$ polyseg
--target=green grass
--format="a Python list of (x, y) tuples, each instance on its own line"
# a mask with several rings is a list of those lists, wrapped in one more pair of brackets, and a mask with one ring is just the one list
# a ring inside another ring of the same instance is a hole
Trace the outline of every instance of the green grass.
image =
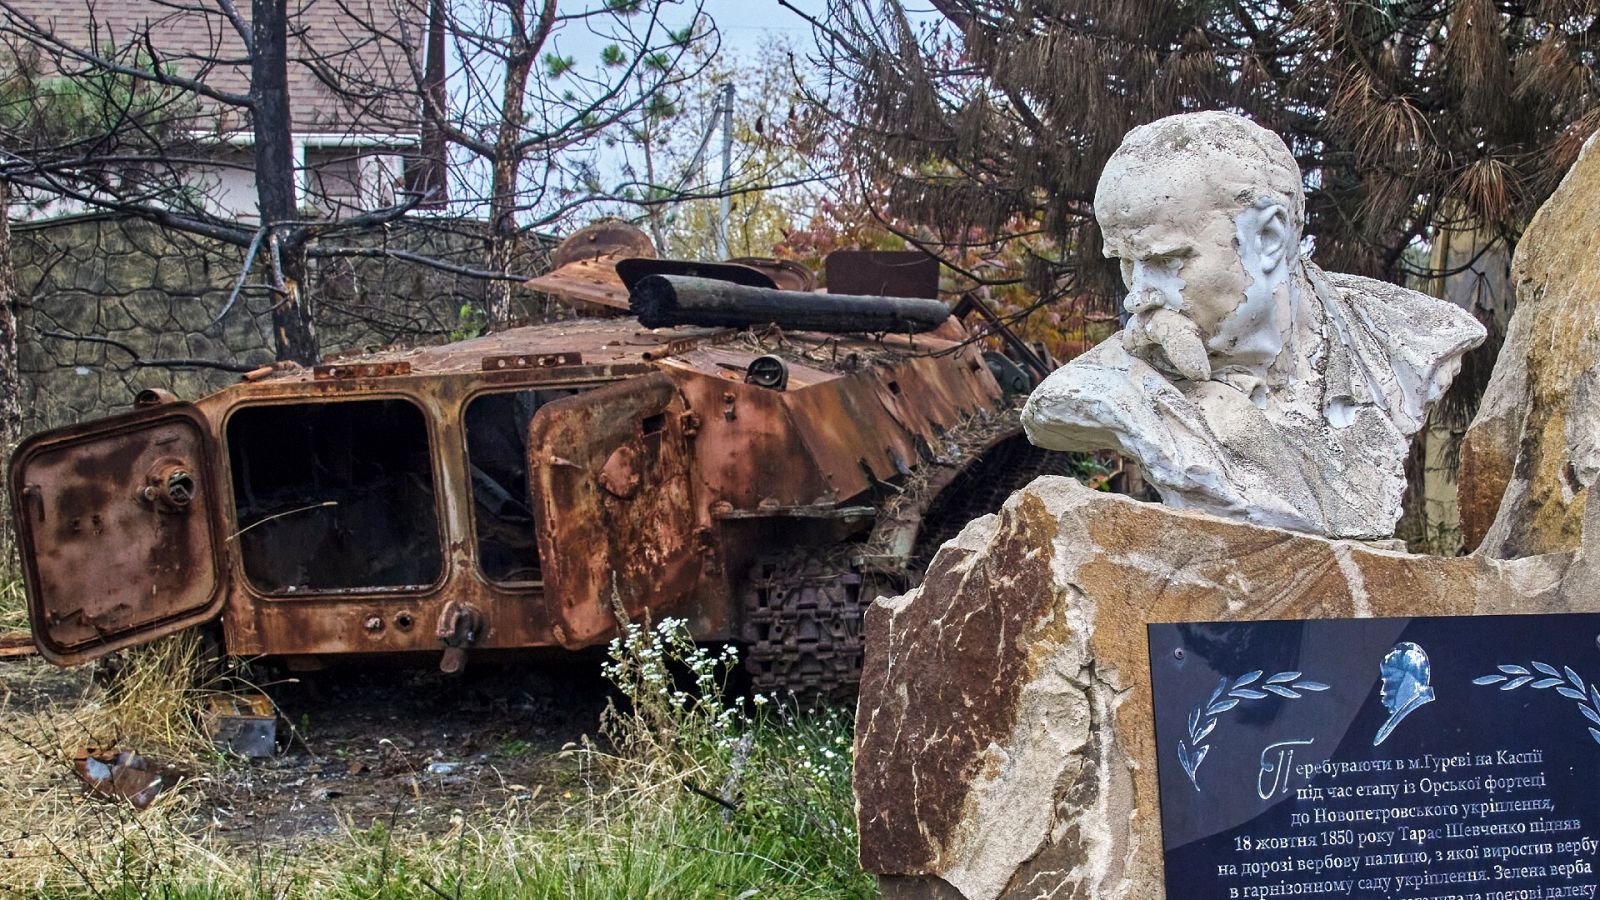
[(514, 739), (503, 742), (499, 747), (499, 753), (509, 758), (518, 759), (526, 757), (532, 753), (534, 749), (533, 744), (526, 740)]
[[(851, 898), (876, 896), (874, 882), (858, 868), (850, 780), (850, 719), (841, 711), (799, 711), (765, 699), (727, 700), (721, 684), (735, 659), (694, 646), (680, 622), (666, 621), (653, 631), (632, 626), (613, 646), (607, 673), (628, 701), (607, 711), (599, 741), (568, 750), (578, 761), (579, 784), (556, 817), (513, 802), (493, 815), (458, 817), (444, 835), (389, 823), (318, 839), (295, 850), (227, 844), (194, 824), (195, 801), (179, 789), (141, 814), (121, 806), (78, 802), (72, 783), (48, 772), (60, 762), (42, 758), (69, 738), (4, 740), (17, 723), (0, 719), (0, 762), (16, 758), (9, 781), (0, 780), (0, 827), (0, 897), (208, 900), (224, 898), (332, 898), (336, 900), (571, 898)], [(71, 727), (82, 710), (68, 709), (55, 722)]]
[[(767, 824), (747, 819), (724, 822), (716, 812), (683, 804), (649, 812), (600, 804), (588, 815), (556, 828), (524, 828), (517, 821), (465, 824), (452, 836), (429, 838), (380, 826), (344, 836), (334, 860), (323, 849), (292, 857), (269, 851), (222, 870), (199, 865), (200, 859), (169, 856), (161, 861), (145, 854), (164, 848), (123, 845), (125, 859), (112, 852), (96, 866), (110, 869), (98, 877), (63, 864), (59, 879), (29, 895), (44, 898), (126, 898), (167, 897), (176, 900), (247, 897), (313, 897), (340, 900), (409, 900), (413, 898), (576, 898), (598, 900), (617, 898), (847, 898), (873, 895), (872, 883), (853, 868), (847, 873), (807, 868), (823, 856), (798, 833), (781, 834)], [(195, 853), (192, 849), (175, 844), (169, 851)]]

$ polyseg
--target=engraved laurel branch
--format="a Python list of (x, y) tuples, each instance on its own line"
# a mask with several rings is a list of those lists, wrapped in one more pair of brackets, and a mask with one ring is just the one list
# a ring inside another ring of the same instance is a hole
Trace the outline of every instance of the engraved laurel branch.
[(1534, 661), (1531, 669), (1520, 665), (1504, 664), (1498, 666), (1500, 674), (1490, 674), (1473, 679), (1473, 684), (1483, 686), (1499, 685), (1499, 690), (1508, 691), (1528, 686), (1540, 690), (1555, 689), (1557, 693), (1578, 703), (1580, 711), (1592, 724), (1587, 731), (1600, 744), (1600, 722), (1600, 688), (1585, 683), (1572, 668), (1563, 666), (1563, 671), (1557, 671), (1555, 667), (1542, 662)]
[(1193, 786), (1198, 792), (1197, 772), (1211, 746), (1200, 743), (1212, 734), (1218, 723), (1218, 716), (1248, 700), (1262, 700), (1274, 695), (1287, 699), (1297, 699), (1303, 696), (1301, 692), (1321, 692), (1329, 689), (1329, 685), (1309, 680), (1301, 680), (1303, 673), (1296, 671), (1282, 672), (1265, 679), (1258, 687), (1253, 687), (1264, 675), (1264, 671), (1256, 670), (1231, 681), (1225, 677), (1221, 679), (1207, 701), (1193, 709), (1188, 718), (1187, 742), (1180, 740), (1178, 751), (1179, 760)]

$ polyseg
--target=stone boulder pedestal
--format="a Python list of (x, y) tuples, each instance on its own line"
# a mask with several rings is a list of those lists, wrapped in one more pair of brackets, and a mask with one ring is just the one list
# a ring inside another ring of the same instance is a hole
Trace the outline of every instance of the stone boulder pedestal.
[(1458, 494), (1466, 546), (1501, 559), (1568, 549), (1577, 546), (1590, 487), (1600, 476), (1600, 213), (1600, 133), (1592, 136), (1556, 191), (1535, 216), (1519, 242), (1512, 265), (1518, 305), (1477, 414), (1461, 446)]
[[(856, 729), (855, 787), (863, 866), (878, 875), (886, 898), (1123, 898), (1151, 900), (1164, 894), (1146, 623), (1165, 622), (1567, 612), (1600, 609), (1600, 575), (1581, 549), (1516, 560), (1416, 556), (1361, 542), (1332, 540), (1235, 522), (1092, 491), (1070, 479), (1045, 476), (1013, 495), (1000, 513), (975, 520), (939, 551), (921, 588), (899, 597), (881, 599), (867, 612), (867, 655)], [(1592, 504), (1587, 529), (1591, 546), (1600, 530), (1600, 504)]]

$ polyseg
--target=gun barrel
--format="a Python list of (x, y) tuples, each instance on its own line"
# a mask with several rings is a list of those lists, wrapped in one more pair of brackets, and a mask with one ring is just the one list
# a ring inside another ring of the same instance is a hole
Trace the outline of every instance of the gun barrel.
[(951, 314), (943, 302), (932, 299), (822, 294), (746, 286), (720, 280), (688, 276), (656, 274), (638, 280), (630, 295), (630, 308), (644, 326), (653, 328), (684, 325), (739, 328), (772, 324), (788, 330), (840, 333), (882, 332), (921, 333), (937, 329)]

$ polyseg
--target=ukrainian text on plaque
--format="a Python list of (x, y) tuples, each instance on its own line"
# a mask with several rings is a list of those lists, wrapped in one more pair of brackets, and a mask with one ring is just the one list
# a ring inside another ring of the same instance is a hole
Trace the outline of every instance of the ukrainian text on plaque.
[(1170, 898), (1354, 897), (1405, 900), (1533, 900), (1597, 896), (1596, 856), (1600, 849), (1600, 614), (1151, 625), (1149, 631), (1167, 887)]

